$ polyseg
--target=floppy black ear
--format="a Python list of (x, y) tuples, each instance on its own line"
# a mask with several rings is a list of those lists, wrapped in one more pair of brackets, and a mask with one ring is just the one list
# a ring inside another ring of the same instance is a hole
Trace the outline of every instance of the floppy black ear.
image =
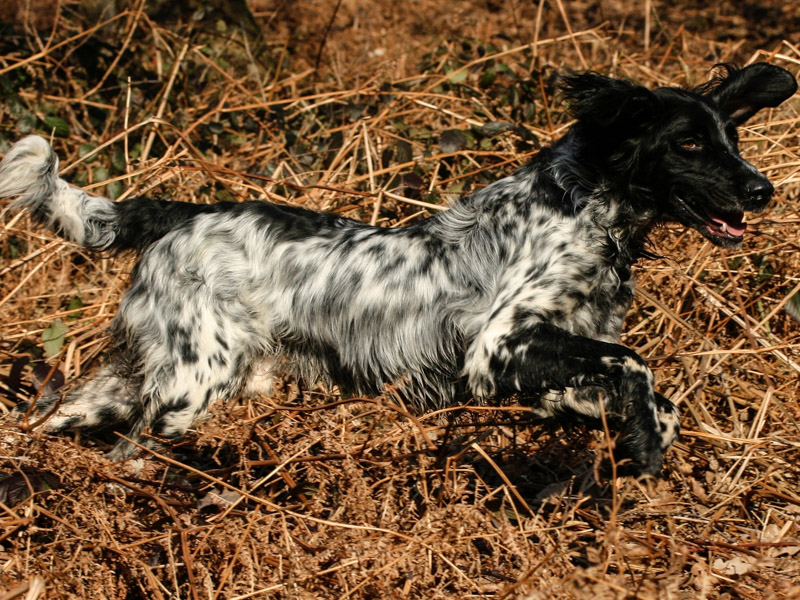
[(765, 63), (757, 63), (741, 69), (735, 69), (726, 65), (721, 65), (727, 70), (727, 75), (711, 82), (712, 86), (709, 95), (718, 106), (738, 125), (743, 123), (763, 108), (776, 107), (793, 95), (797, 89), (797, 82), (790, 72), (782, 68)]
[(571, 102), (569, 112), (582, 124), (596, 130), (613, 130), (617, 133), (621, 133), (640, 121), (639, 117), (652, 114), (658, 99), (647, 89), (629, 82), (603, 76), (592, 72), (587, 73), (563, 76), (560, 86), (565, 97)]

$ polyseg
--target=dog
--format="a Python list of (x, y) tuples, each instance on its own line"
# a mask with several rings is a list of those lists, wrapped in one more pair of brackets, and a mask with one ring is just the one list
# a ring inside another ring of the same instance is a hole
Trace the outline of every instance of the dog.
[[(448, 210), (404, 228), (378, 228), (334, 215), (260, 201), (203, 205), (138, 198), (117, 203), (87, 194), (57, 177), (58, 159), (46, 140), (32, 135), (15, 144), (0, 163), (0, 198), (13, 197), (12, 210), (27, 209), (35, 220), (82, 247), (108, 252), (133, 251), (140, 255), (112, 326), (112, 357), (92, 379), (70, 392), (56, 409), (57, 396), (39, 399), (39, 411), (53, 411), (46, 428), (54, 432), (113, 424), (129, 426), (128, 439), (141, 444), (182, 436), (216, 399), (269, 392), (274, 375), (329, 382), (352, 394), (377, 394), (388, 384), (419, 410), (441, 409), (471, 397), (480, 402), (516, 396), (535, 416), (606, 424), (621, 435), (618, 448), (636, 474), (658, 476), (664, 452), (679, 436), (679, 412), (669, 400), (654, 391), (654, 377), (642, 358), (618, 342), (633, 296), (632, 264), (647, 254), (648, 234), (659, 222), (678, 222), (725, 249), (741, 245), (745, 232), (744, 211), (764, 211), (774, 191), (768, 179), (739, 155), (736, 128), (762, 109), (778, 106), (797, 91), (796, 79), (783, 68), (763, 63), (738, 69), (725, 65), (720, 76), (694, 90), (666, 87), (651, 89), (591, 72), (564, 76), (561, 87), (575, 121), (564, 137), (542, 151), (516, 173), (456, 202)], [(130, 456), (138, 447), (123, 439), (111, 453), (116, 459)]]

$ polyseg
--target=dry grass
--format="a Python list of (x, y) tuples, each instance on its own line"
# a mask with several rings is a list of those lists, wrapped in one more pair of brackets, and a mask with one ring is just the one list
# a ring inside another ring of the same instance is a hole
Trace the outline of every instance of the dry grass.
[[(668, 454), (664, 479), (654, 484), (598, 478), (594, 466), (607, 448), (602, 435), (530, 425), (514, 406), (480, 410), (467, 407), (444, 415), (410, 415), (390, 398), (343, 399), (334, 392), (287, 385), (274, 397), (217, 406), (212, 416), (176, 448), (151, 456), (136, 476), (102, 457), (115, 435), (55, 438), (10, 423), (0, 424), (0, 598), (496, 598), (797, 598), (800, 543), (800, 329), (783, 307), (800, 286), (800, 102), (796, 99), (748, 124), (742, 135), (745, 154), (777, 183), (773, 209), (752, 221), (744, 249), (725, 252), (674, 226), (653, 236), (661, 258), (638, 266), (640, 291), (622, 340), (649, 358), (661, 390), (678, 403), (684, 416), (682, 440)], [(252, 2), (258, 26), (238, 27), (237, 3), (207, 2), (205, 13), (189, 20), (187, 4), (137, 3), (97, 28), (75, 2), (62, 2), (51, 30), (5, 30), (0, 38), (0, 152), (28, 130), (55, 134), (64, 172), (83, 185), (122, 198), (141, 193), (198, 202), (259, 197), (332, 211), (388, 227), (410, 223), (512, 170), (561, 133), (569, 123), (550, 81), (554, 70), (594, 68), (652, 85), (701, 83), (714, 62), (768, 60), (800, 73), (800, 50), (782, 39), (800, 19), (800, 8), (765, 1), (758, 16), (733, 7), (625, 5), (605, 2), (489, 3), (415, 1), (402, 10), (387, 2), (303, 2)], [(94, 258), (29, 224), (28, 218), (4, 213), (0, 243), (0, 387), (8, 409), (36, 378), (64, 375), (68, 386), (102, 359), (107, 327), (124, 289), (131, 261)], [(43, 358), (44, 339), (58, 319), (69, 328)]]

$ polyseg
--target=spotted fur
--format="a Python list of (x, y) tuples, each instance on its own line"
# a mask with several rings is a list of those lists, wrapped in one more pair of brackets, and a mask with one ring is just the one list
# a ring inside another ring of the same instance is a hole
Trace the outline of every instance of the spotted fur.
[[(89, 195), (57, 178), (57, 156), (43, 139), (29, 136), (13, 146), (0, 165), (0, 197), (17, 197), (13, 208), (30, 210), (33, 217), (79, 245), (100, 250), (132, 250), (142, 253), (113, 324), (114, 349), (107, 364), (90, 380), (70, 393), (46, 425), (51, 432), (124, 422), (133, 441), (180, 437), (215, 401), (245, 393), (268, 393), (274, 375), (327, 381), (353, 393), (372, 394), (395, 382), (403, 396), (422, 410), (445, 407), (471, 396), (482, 402), (515, 395), (537, 415), (607, 423), (622, 434), (622, 448), (639, 473), (659, 474), (663, 453), (678, 436), (679, 416), (673, 404), (653, 390), (653, 376), (641, 356), (617, 343), (633, 294), (632, 265), (644, 252), (647, 234), (658, 222), (678, 221), (726, 248), (742, 243), (744, 210), (764, 210), (774, 190), (765, 177), (738, 155), (736, 127), (762, 108), (777, 106), (795, 92), (796, 81), (785, 69), (761, 63), (727, 73), (700, 89), (663, 88), (652, 90), (592, 73), (565, 77), (563, 88), (577, 122), (567, 134), (519, 171), (458, 202), (447, 211), (406, 228), (377, 228), (329, 214), (262, 202), (224, 203), (209, 206), (139, 199), (118, 203)], [(116, 447), (116, 456), (128, 456), (134, 449), (124, 441)]]

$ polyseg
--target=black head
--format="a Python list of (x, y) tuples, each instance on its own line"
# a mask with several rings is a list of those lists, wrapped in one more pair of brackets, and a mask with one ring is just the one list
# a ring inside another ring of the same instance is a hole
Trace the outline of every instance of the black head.
[(716, 245), (734, 248), (741, 243), (746, 226), (743, 220), (745, 211), (759, 212), (765, 209), (774, 190), (765, 176), (739, 155), (737, 127), (763, 108), (776, 107), (795, 93), (798, 84), (787, 70), (761, 62), (741, 69), (724, 67), (724, 75), (697, 89), (659, 88), (651, 91), (641, 86), (591, 73), (565, 77), (564, 94), (572, 100), (571, 111), (578, 121), (575, 131), (583, 148), (585, 161), (596, 169), (596, 175), (630, 201), (638, 212), (653, 218), (676, 221), (697, 230)]

